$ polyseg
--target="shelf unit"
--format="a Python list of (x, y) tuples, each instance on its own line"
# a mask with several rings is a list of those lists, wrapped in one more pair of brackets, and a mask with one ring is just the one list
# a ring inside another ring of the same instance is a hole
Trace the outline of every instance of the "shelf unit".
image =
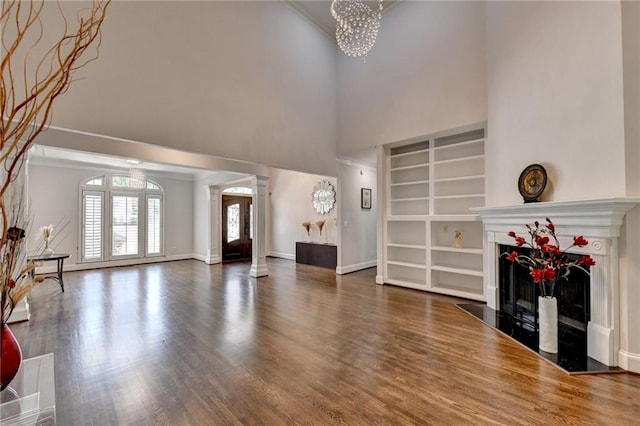
[[(436, 137), (417, 143), (385, 147), (385, 165), (386, 199), (383, 237), (384, 241), (384, 282), (392, 284), (481, 301), (485, 300), (483, 285), (484, 268), (483, 251), (484, 244), (482, 226), (478, 216), (471, 213), (470, 208), (485, 206), (484, 145), (484, 128), (467, 132), (443, 137)], [(463, 238), (456, 244), (456, 232), (461, 232)]]

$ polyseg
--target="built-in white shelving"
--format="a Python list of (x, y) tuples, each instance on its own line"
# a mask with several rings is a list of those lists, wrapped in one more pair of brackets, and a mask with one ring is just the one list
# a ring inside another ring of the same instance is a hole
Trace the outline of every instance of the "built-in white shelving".
[[(483, 291), (483, 238), (482, 225), (477, 215), (471, 213), (470, 208), (485, 206), (484, 143), (484, 128), (456, 135), (432, 138), (418, 143), (385, 147), (386, 156), (384, 165), (386, 198), (384, 225), (384, 282), (397, 285), (477, 300), (486, 300)], [(456, 241), (456, 233), (463, 235)]]

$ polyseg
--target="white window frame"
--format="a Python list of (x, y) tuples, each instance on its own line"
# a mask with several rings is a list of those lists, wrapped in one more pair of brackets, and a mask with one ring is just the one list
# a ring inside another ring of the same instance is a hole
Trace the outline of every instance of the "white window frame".
[[(81, 210), (80, 221), (81, 229), (80, 236), (81, 240), (80, 247), (81, 254), (80, 257), (82, 262), (97, 262), (105, 260), (105, 237), (104, 233), (105, 223), (105, 207), (106, 199), (104, 190), (100, 190), (82, 189), (81, 194)], [(86, 229), (85, 216), (85, 195), (91, 195), (100, 196), (101, 200), (101, 252), (100, 257), (85, 258), (85, 233)], [(87, 188), (93, 187), (97, 187), (95, 186), (90, 186)]]
[[(144, 205), (145, 213), (145, 225), (144, 223), (145, 230), (144, 249), (145, 257), (153, 257), (164, 256), (164, 205), (163, 194), (156, 191), (150, 192), (152, 190), (147, 190), (144, 197), (145, 201)], [(149, 253), (148, 238), (147, 232), (148, 226), (148, 213), (147, 208), (149, 199), (160, 199), (160, 207), (159, 211), (160, 217), (159, 224), (160, 222), (159, 249), (159, 253)]]
[[(93, 176), (83, 180), (80, 186), (80, 227), (79, 240), (80, 258), (82, 263), (100, 262), (112, 260), (135, 259), (165, 256), (164, 243), (165, 239), (164, 216), (165, 209), (164, 200), (164, 190), (156, 181), (150, 180), (151, 184), (155, 185), (160, 189), (147, 189), (147, 185), (143, 188), (129, 188), (117, 187), (111, 188), (112, 176), (127, 176), (121, 173), (108, 174)], [(113, 220), (112, 199), (114, 195), (138, 197), (138, 255), (113, 255), (112, 250)], [(84, 194), (100, 194), (102, 198), (102, 254), (100, 258), (84, 259)], [(160, 199), (160, 253), (148, 254), (147, 227), (147, 201), (150, 197)], [(103, 186), (85, 184), (86, 183), (97, 178), (102, 178)]]
[[(109, 193), (110, 204), (109, 213), (110, 214), (109, 221), (109, 257), (111, 260), (126, 259), (139, 258), (144, 257), (142, 248), (141, 239), (144, 234), (142, 218), (147, 218), (144, 214), (144, 206), (141, 205), (142, 195), (136, 191), (131, 191), (111, 190)], [(117, 255), (113, 253), (113, 229), (114, 225), (113, 214), (113, 197), (127, 197), (136, 198), (138, 203), (137, 222), (137, 253), (131, 254)]]

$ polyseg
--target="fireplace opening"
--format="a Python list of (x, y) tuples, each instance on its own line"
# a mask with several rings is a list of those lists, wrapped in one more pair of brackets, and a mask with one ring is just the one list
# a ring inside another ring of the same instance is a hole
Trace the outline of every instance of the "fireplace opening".
[[(513, 321), (513, 326), (522, 332), (537, 336), (538, 331), (537, 314), (538, 309), (537, 302), (540, 293), (538, 285), (534, 283), (527, 268), (519, 264), (506, 259), (506, 255), (514, 251), (526, 255), (531, 254), (531, 249), (506, 245), (499, 245), (499, 310)], [(590, 317), (590, 278), (588, 274), (574, 267), (567, 281), (561, 281), (556, 287), (556, 296), (558, 303), (558, 317), (559, 345), (578, 345), (572, 349), (586, 352), (586, 343), (587, 327)], [(567, 253), (568, 260), (577, 260), (579, 255)]]

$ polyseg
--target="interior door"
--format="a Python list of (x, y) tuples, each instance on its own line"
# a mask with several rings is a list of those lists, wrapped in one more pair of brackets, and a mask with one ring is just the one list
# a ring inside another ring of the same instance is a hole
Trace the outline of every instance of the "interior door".
[(240, 196), (222, 195), (222, 260), (227, 261), (251, 259), (252, 251), (252, 225), (251, 221), (252, 207), (252, 198)]

